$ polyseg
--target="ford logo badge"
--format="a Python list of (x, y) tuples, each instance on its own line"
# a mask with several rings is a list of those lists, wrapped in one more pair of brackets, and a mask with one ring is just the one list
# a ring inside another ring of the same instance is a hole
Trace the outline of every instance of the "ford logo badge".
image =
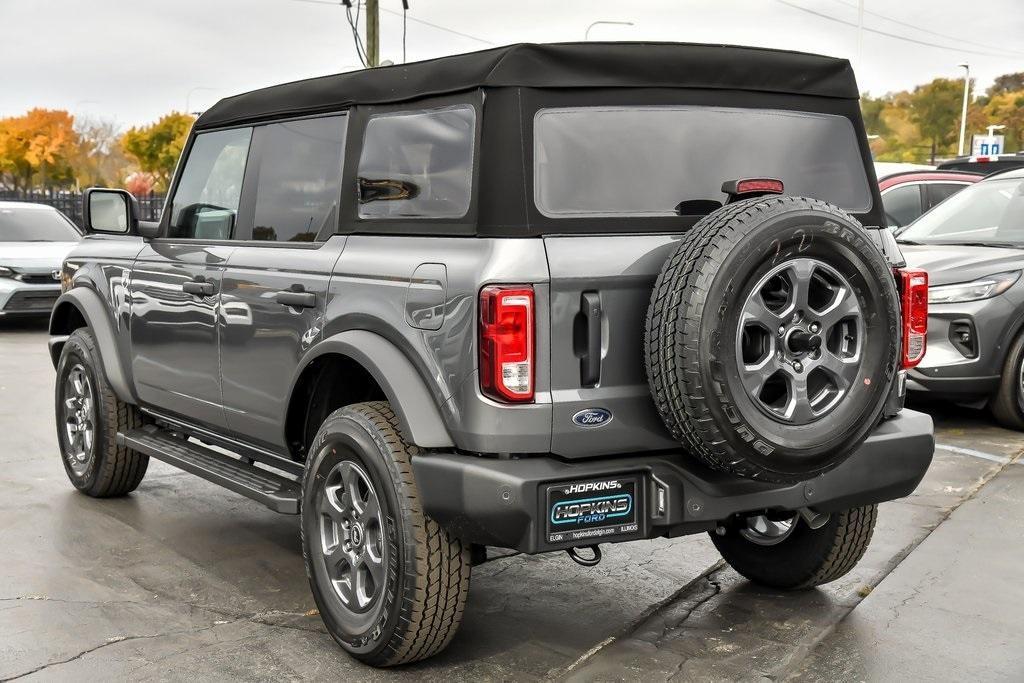
[(581, 427), (589, 428), (600, 427), (609, 423), (613, 417), (611, 412), (602, 408), (588, 408), (575, 413), (572, 418), (573, 423)]

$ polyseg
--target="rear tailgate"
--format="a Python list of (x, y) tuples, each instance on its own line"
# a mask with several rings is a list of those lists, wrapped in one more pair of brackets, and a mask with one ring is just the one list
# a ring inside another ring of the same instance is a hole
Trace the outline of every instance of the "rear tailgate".
[[(663, 264), (678, 244), (680, 235), (627, 235), (544, 236), (550, 275), (551, 392), (553, 405), (552, 452), (568, 458), (577, 458), (678, 447), (663, 425), (651, 397), (645, 373), (643, 349), (644, 322), (653, 285)], [(600, 411), (586, 420), (587, 411)]]

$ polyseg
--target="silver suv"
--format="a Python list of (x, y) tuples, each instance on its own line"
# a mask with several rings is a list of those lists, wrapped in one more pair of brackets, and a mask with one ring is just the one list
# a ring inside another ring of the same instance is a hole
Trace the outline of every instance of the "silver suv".
[(186, 146), (160, 223), (142, 222), (128, 193), (93, 188), (85, 202), (90, 235), (68, 258), (49, 341), (57, 371), (57, 418), (63, 462), (73, 485), (92, 497), (124, 495), (138, 487), (152, 456), (301, 519), (304, 559), (317, 605), (330, 634), (351, 654), (375, 666), (408, 663), (441, 651), (455, 634), (467, 596), (471, 569), (493, 546), (531, 553), (565, 551), (583, 565), (601, 560), (600, 544), (708, 532), (731, 566), (752, 580), (790, 590), (835, 580), (859, 561), (871, 535), (878, 502), (910, 494), (925, 473), (934, 451), (930, 418), (902, 409), (904, 372), (924, 355), (928, 276), (908, 269), (884, 223), (852, 72), (847, 61), (790, 52), (704, 45), (588, 43), (516, 46), (286, 84), (224, 99), (199, 118)]

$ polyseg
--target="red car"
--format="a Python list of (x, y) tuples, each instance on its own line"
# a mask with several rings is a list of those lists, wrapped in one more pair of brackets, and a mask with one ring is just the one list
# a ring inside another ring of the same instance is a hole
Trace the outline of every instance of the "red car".
[(890, 229), (897, 229), (907, 225), (934, 206), (960, 190), (984, 178), (984, 174), (960, 171), (934, 170), (913, 170), (899, 172), (879, 177), (879, 185), (886, 218)]

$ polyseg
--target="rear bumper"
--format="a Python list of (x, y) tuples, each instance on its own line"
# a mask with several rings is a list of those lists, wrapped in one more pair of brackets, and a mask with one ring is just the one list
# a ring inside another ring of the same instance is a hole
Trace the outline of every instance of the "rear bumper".
[[(710, 530), (734, 514), (768, 509), (789, 510), (810, 507), (820, 512), (831, 512), (907, 496), (917, 487), (929, 467), (934, 451), (933, 427), (930, 416), (905, 409), (899, 415), (880, 424), (859, 450), (837, 469), (806, 482), (790, 485), (777, 485), (743, 479), (706, 469), (681, 453), (616, 457), (583, 462), (566, 462), (549, 457), (498, 459), (452, 454), (421, 455), (412, 461), (425, 512), (453, 534), (468, 542), (515, 549), (530, 554), (607, 541), (611, 542), (687, 534)], [(546, 527), (549, 511), (544, 488), (555, 483), (638, 476), (636, 496), (637, 530), (629, 535), (550, 543)]]

